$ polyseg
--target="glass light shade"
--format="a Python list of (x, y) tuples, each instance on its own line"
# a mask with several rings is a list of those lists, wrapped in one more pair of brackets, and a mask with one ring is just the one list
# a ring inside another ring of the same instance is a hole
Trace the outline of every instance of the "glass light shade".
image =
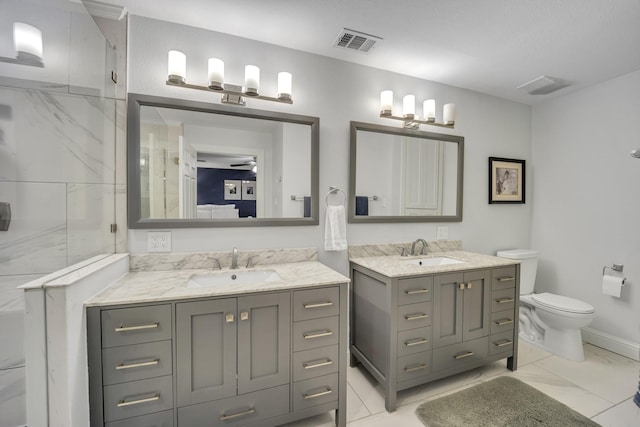
[(413, 95), (406, 95), (403, 99), (403, 116), (404, 118), (413, 119), (415, 115), (415, 96)]
[(224, 81), (224, 62), (217, 58), (208, 58), (208, 77), (209, 83), (208, 88), (215, 90), (220, 90), (224, 89), (223, 85)]
[(436, 117), (435, 100), (433, 99), (428, 99), (423, 102), (423, 109), (424, 119), (425, 121), (434, 122)]
[(278, 93), (277, 97), (280, 99), (291, 99), (292, 91), (292, 77), (291, 73), (285, 72), (278, 72)]
[(180, 51), (174, 50), (170, 50), (168, 53), (168, 80), (173, 83), (179, 83), (184, 84), (186, 80), (186, 55)]
[(455, 123), (455, 104), (451, 103), (449, 103), (444, 105), (443, 110), (443, 120), (444, 124), (450, 125), (454, 125)]
[(383, 90), (380, 95), (380, 114), (384, 116), (385, 115), (392, 115), (393, 97), (393, 92), (390, 90)]
[(245, 94), (250, 96), (254, 96), (258, 95), (259, 83), (260, 75), (260, 71), (259, 67), (252, 65), (246, 65), (245, 68), (245, 79), (244, 90)]
[(43, 55), (43, 50), (42, 35), (41, 31), (37, 28), (28, 24), (17, 22), (15, 22), (13, 31), (14, 33), (14, 39), (15, 49), (18, 54), (25, 53), (36, 56), (37, 58), (42, 59)]

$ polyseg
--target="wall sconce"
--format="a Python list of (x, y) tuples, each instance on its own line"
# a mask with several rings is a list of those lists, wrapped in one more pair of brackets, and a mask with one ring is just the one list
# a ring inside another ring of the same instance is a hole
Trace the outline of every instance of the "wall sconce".
[(14, 45), (17, 56), (14, 58), (0, 57), (0, 62), (4, 62), (22, 65), (44, 68), (43, 57), (43, 53), (42, 32), (37, 28), (26, 23), (15, 22), (13, 30)]
[(403, 121), (403, 127), (410, 129), (418, 129), (420, 124), (425, 124), (435, 126), (450, 128), (454, 128), (455, 124), (455, 104), (451, 103), (443, 105), (443, 123), (436, 123), (436, 108), (434, 99), (428, 99), (423, 102), (423, 111), (424, 119), (421, 121), (415, 113), (415, 95), (406, 95), (403, 99), (403, 111), (402, 116), (395, 116), (392, 111), (393, 101), (393, 92), (389, 90), (381, 91), (380, 100), (380, 117)]
[(209, 58), (208, 63), (208, 86), (200, 86), (186, 83), (186, 55), (180, 51), (172, 50), (168, 52), (168, 75), (166, 83), (168, 85), (221, 93), (223, 103), (230, 103), (238, 105), (245, 105), (244, 96), (269, 101), (292, 104), (292, 75), (287, 72), (278, 72), (278, 90), (277, 97), (264, 96), (259, 94), (260, 70), (256, 65), (246, 65), (245, 70), (244, 86), (241, 86), (225, 83), (224, 62), (217, 58)]

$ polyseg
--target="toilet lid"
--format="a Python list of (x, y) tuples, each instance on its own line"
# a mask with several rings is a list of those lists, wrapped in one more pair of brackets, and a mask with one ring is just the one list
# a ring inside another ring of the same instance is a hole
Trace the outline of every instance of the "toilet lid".
[(576, 313), (581, 313), (588, 314), (594, 312), (594, 307), (587, 303), (579, 300), (550, 293), (533, 294), (532, 299), (538, 304), (561, 311)]

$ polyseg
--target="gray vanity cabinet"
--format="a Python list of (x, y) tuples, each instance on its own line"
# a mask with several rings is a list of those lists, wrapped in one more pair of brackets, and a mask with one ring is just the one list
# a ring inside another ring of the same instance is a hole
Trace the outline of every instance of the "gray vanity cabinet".
[(351, 265), (350, 332), (351, 366), (361, 363), (384, 388), (386, 411), (395, 411), (397, 392), (505, 358), (509, 369), (516, 370), (517, 330), (519, 283), (519, 265), (494, 268), (479, 268), (446, 273), (401, 277), (388, 277), (352, 261)]
[(489, 334), (490, 311), (488, 303), (491, 295), (491, 270), (486, 270), (461, 273), (438, 275), (434, 277), (434, 292), (433, 347), (439, 347), (483, 337)]

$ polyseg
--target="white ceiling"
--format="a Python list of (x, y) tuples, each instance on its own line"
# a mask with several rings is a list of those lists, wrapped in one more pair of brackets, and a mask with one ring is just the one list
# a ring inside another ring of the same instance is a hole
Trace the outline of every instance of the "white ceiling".
[[(286, 0), (100, 0), (111, 4), (125, 6), (130, 13), (207, 29), (309, 52), (477, 91), (520, 102), (531, 104), (640, 69), (640, 0)], [(332, 46), (342, 27), (382, 37), (370, 54), (348, 51)], [(543, 75), (569, 80), (574, 85), (549, 95), (532, 96), (515, 87)]]

